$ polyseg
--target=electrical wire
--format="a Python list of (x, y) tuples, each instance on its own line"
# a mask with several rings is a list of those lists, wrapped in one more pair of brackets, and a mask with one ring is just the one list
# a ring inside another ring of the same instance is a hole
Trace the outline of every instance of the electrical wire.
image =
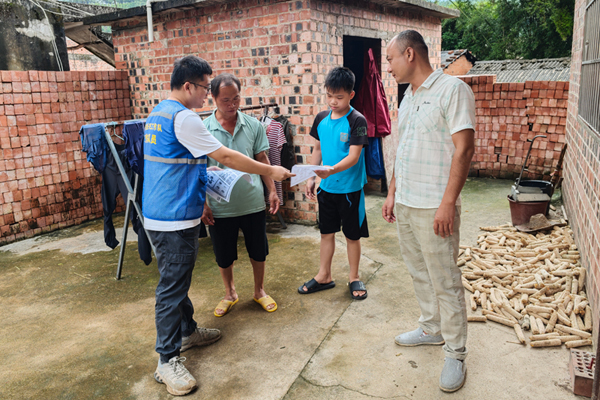
[(41, 8), (46, 18), (46, 20), (49, 26), (52, 33), (52, 44), (55, 55), (59, 69), (60, 71), (64, 71), (64, 69), (56, 43), (54, 32), (54, 28), (51, 24), (45, 9), (38, 3), (34, 0), (29, 0), (40, 8)]
[[(34, 4), (46, 12), (57, 15), (60, 15), (73, 18), (77, 18), (94, 15), (93, 13), (82, 10), (74, 6), (69, 5), (68, 3), (55, 0), (39, 0), (39, 2), (34, 0), (29, 0)], [(59, 7), (61, 11), (58, 11), (43, 7), (40, 3), (47, 3), (44, 5)]]

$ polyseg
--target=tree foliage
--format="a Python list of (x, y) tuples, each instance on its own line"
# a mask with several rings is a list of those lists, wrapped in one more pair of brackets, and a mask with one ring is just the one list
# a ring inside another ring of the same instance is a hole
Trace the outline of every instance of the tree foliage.
[(468, 49), (480, 60), (553, 58), (570, 56), (572, 39), (574, 0), (451, 0), (446, 6), (459, 9), (461, 13), (460, 18), (443, 20), (442, 31), (442, 50)]

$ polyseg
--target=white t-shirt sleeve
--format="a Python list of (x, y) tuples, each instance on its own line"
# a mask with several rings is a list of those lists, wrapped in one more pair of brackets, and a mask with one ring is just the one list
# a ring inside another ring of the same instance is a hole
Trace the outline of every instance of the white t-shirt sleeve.
[(174, 125), (175, 134), (179, 142), (188, 149), (193, 156), (197, 158), (211, 153), (219, 149), (222, 145), (215, 137), (210, 134), (200, 117), (194, 112), (190, 110), (185, 110), (178, 113), (175, 118)]

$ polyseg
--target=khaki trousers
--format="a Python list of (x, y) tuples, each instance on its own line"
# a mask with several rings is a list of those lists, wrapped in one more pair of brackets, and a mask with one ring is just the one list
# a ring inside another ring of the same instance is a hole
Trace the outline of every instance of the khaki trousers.
[(433, 228), (434, 219), (437, 209), (420, 209), (410, 207), (397, 203), (396, 208), (397, 225), (401, 252), (412, 278), (416, 296), (421, 310), (419, 325), (427, 333), (433, 335), (441, 334), (445, 341), (444, 350), (446, 357), (463, 360), (467, 357), (466, 343), (467, 335), (467, 315), (464, 291), (461, 280), (461, 272), (457, 266), (461, 206), (456, 207), (453, 235), (446, 238), (435, 235)]

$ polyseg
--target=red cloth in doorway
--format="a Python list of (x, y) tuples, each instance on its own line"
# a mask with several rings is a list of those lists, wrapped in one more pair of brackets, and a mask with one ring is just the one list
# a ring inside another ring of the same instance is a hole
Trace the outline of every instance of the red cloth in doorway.
[(391, 134), (391, 124), (387, 100), (381, 78), (374, 57), (372, 49), (369, 49), (365, 58), (364, 73), (359, 91), (353, 106), (366, 117), (368, 124), (368, 137), (383, 137)]

